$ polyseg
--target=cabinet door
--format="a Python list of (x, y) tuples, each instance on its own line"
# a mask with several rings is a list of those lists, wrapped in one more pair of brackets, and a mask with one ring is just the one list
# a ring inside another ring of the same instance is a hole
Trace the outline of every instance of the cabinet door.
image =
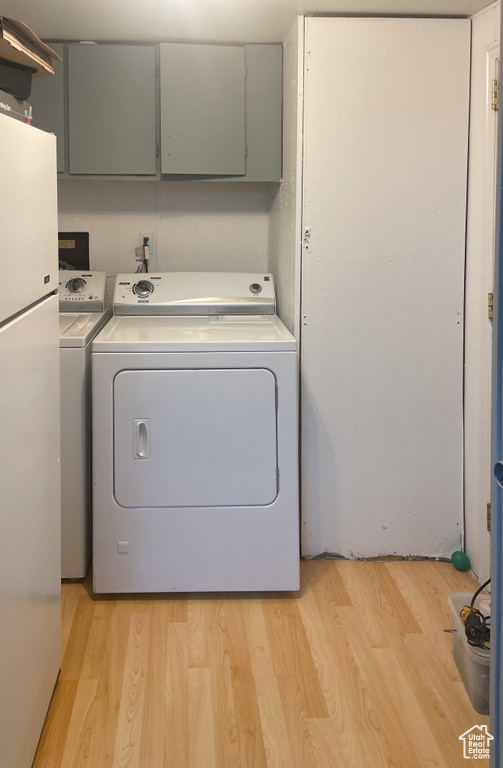
[(156, 174), (155, 119), (155, 46), (109, 45), (78, 44), (68, 46), (69, 130), (69, 173), (74, 174), (151, 175)]
[(44, 131), (55, 134), (57, 139), (57, 172), (62, 173), (65, 169), (65, 105), (64, 82), (64, 59), (66, 45), (51, 45), (52, 49), (60, 56), (63, 61), (54, 60), (54, 75), (33, 78), (31, 94), (29, 100), (33, 109), (33, 117), (32, 124)]
[(245, 60), (244, 47), (166, 43), (160, 45), (161, 87), (161, 128), (162, 174), (224, 175), (245, 175)]
[(281, 181), (282, 161), (282, 46), (278, 44), (250, 44), (245, 46), (246, 75), (245, 80), (245, 138), (246, 172), (244, 177), (229, 176), (224, 180), (263, 181)]
[(245, 46), (246, 68), (246, 181), (281, 181), (282, 82), (282, 45), (259, 45), (254, 44)]

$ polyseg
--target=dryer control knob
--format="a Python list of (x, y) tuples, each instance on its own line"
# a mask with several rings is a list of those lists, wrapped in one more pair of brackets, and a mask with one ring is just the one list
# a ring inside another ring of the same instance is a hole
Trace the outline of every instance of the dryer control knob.
[(252, 283), (250, 286), (250, 291), (254, 294), (258, 294), (262, 291), (262, 287), (260, 284), (256, 283)]
[(67, 282), (66, 287), (71, 293), (79, 293), (83, 291), (86, 285), (86, 281), (81, 277), (77, 277), (72, 279)]
[(140, 297), (145, 297), (152, 293), (154, 289), (152, 283), (146, 280), (142, 280), (137, 283), (133, 285), (133, 293)]

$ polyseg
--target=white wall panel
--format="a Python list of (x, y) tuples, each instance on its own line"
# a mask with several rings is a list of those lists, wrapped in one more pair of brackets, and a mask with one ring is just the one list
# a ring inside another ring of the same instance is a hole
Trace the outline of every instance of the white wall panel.
[(268, 212), (269, 208), (267, 185), (256, 183), (241, 183), (149, 182), (61, 180), (59, 184), (59, 231), (89, 231), (91, 268), (112, 274), (135, 271), (136, 267), (134, 248), (140, 244), (139, 231), (154, 233), (156, 254), (152, 261), (153, 268), (160, 271), (262, 271), (267, 269)]
[(464, 251), (469, 77), (469, 20), (311, 18), (306, 20), (302, 331), (303, 548), (308, 556), (330, 551), (348, 556), (409, 555), (445, 556), (460, 547), (462, 523), (462, 411)]
[(284, 39), (298, 13), (359, 14), (370, 16), (378, 14), (399, 15), (404, 13), (426, 15), (471, 15), (485, 6), (487, 0), (277, 0), (273, 2), (269, 0), (191, 0), (187, 2), (160, 2), (156, 0), (142, 0), (140, 13), (138, 0), (122, 0), (118, 14), (116, 4), (102, 0), (88, 0), (84, 3), (69, 2), (65, 0), (51, 0), (49, 14), (46, 4), (36, 0), (3, 0), (2, 13), (13, 18), (23, 18), (41, 39), (114, 40), (134, 40), (151, 41), (155, 37), (162, 40), (199, 40), (231, 43), (241, 40), (258, 43), (275, 42)]

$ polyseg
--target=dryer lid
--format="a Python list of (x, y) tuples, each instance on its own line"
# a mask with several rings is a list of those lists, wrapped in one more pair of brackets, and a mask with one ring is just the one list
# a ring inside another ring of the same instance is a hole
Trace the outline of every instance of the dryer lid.
[(114, 315), (189, 315), (254, 314), (263, 315), (275, 313), (275, 293), (273, 277), (267, 273), (178, 272), (170, 273), (147, 273), (119, 274), (116, 279), (114, 294)]
[(117, 316), (113, 318), (93, 341), (93, 352), (249, 352), (296, 352), (296, 341), (277, 316), (218, 316), (200, 317), (180, 316), (163, 317)]

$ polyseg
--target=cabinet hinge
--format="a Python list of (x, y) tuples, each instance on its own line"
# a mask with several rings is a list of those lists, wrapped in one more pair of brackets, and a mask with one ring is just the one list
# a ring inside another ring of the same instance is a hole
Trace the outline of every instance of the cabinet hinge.
[(491, 505), (490, 501), (487, 505), (487, 529), (490, 533), (491, 529)]
[(245, 145), (244, 150), (244, 155), (246, 159), (248, 152), (247, 145)]
[(155, 149), (155, 154), (156, 158), (159, 157), (159, 146), (156, 142)]
[(496, 79), (492, 81), (491, 107), (492, 110), (499, 111), (499, 80)]
[(488, 293), (488, 318), (493, 321), (494, 307), (494, 298), (493, 293)]

